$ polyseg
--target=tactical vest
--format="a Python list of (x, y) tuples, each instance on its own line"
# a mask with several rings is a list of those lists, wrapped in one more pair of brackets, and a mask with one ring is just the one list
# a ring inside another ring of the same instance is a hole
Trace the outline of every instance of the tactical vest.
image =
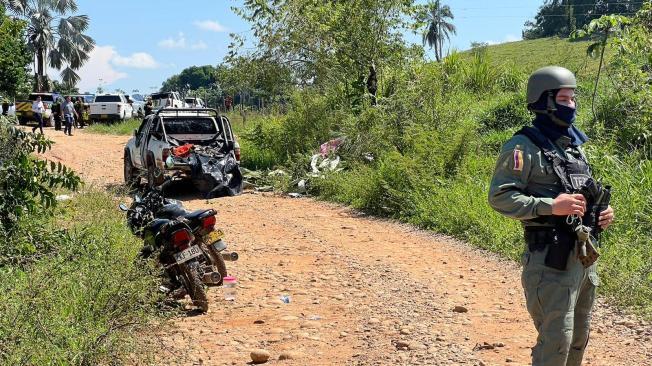
[(576, 193), (584, 184), (588, 179), (592, 177), (591, 169), (585, 157), (578, 149), (576, 154), (572, 153), (568, 153), (564, 156), (558, 152), (548, 138), (541, 132), (537, 129), (533, 127), (524, 127), (514, 135), (522, 134), (532, 141), (536, 146), (540, 148), (546, 159), (552, 164), (554, 172), (561, 182), (565, 193)]
[[(550, 140), (540, 131), (534, 127), (526, 126), (514, 134), (517, 135), (524, 135), (534, 144), (540, 148), (546, 160), (551, 163), (555, 174), (559, 179), (564, 193), (577, 193), (585, 182), (592, 177), (591, 169), (584, 155), (577, 148), (576, 152), (568, 152), (564, 154), (559, 153)], [(541, 224), (546, 224), (553, 225), (564, 230), (571, 230), (570, 226), (565, 223), (565, 217), (549, 216), (542, 216), (532, 220)]]

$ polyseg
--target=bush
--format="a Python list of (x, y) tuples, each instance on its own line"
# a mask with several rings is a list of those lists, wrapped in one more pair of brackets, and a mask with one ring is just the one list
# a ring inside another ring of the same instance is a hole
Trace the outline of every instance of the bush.
[(502, 94), (497, 96), (486, 109), (485, 114), (481, 116), (479, 122), (484, 130), (495, 130), (499, 131), (503, 130), (514, 129), (529, 124), (533, 117), (525, 107), (526, 103), (524, 93), (520, 92), (516, 93)]

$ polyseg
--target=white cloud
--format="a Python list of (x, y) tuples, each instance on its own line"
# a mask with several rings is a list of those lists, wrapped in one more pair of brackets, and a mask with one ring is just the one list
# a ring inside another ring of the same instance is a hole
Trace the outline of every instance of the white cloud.
[(171, 49), (176, 48), (185, 48), (186, 46), (186, 40), (184, 35), (181, 31), (176, 38), (172, 38), (172, 37), (166, 39), (159, 42), (158, 45), (163, 48), (167, 48)]
[(194, 50), (200, 50), (207, 49), (208, 47), (208, 45), (204, 42), (200, 40), (201, 41), (195, 42), (197, 43), (192, 44), (190, 48)]
[(196, 21), (195, 20), (194, 25), (203, 30), (211, 31), (216, 32), (226, 32), (227, 28), (220, 24), (219, 22), (210, 20), (204, 20), (202, 21)]
[(116, 57), (120, 57), (113, 46), (96, 46), (91, 52), (88, 60), (81, 69), (77, 71), (81, 79), (77, 86), (82, 91), (94, 91), (100, 83), (100, 78), (103, 85), (111, 84), (118, 80), (126, 78), (128, 76), (126, 73), (118, 71), (113, 68), (112, 60)]
[(126, 57), (121, 56), (116, 54), (112, 60), (114, 65), (121, 66), (144, 69), (150, 69), (157, 68), (159, 65), (150, 54), (143, 52), (139, 52)]
[(200, 50), (207, 49), (208, 45), (204, 41), (200, 40), (196, 42), (188, 42), (184, 34), (185, 33), (180, 32), (176, 37), (170, 37), (166, 39), (162, 40), (158, 42), (159, 47), (170, 49), (183, 49)]
[(489, 40), (485, 42), (489, 44), (490, 45), (494, 45), (503, 43), (519, 41), (523, 39), (519, 36), (516, 36), (512, 34), (509, 34), (505, 36), (505, 38), (501, 41), (497, 41)]

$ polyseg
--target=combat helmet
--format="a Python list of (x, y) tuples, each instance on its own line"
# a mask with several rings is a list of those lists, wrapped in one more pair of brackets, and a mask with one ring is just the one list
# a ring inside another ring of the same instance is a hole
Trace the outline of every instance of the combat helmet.
[[(533, 72), (528, 79), (527, 88), (526, 101), (530, 110), (535, 113), (546, 114), (555, 122), (564, 125), (568, 124), (555, 116), (553, 112), (557, 111), (554, 99), (554, 91), (559, 89), (566, 88), (577, 89), (577, 84), (575, 76), (569, 69), (557, 66), (547, 66), (539, 69)], [(547, 93), (547, 103), (546, 110), (542, 110), (532, 109), (531, 104), (538, 102), (544, 93)]]

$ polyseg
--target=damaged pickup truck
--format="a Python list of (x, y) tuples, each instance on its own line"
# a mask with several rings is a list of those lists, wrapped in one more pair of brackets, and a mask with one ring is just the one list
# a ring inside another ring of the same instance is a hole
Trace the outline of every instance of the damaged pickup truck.
[(208, 198), (238, 195), (242, 190), (242, 176), (239, 165), (240, 155), (240, 148), (234, 137), (229, 120), (213, 109), (201, 108), (162, 108), (154, 114), (147, 115), (124, 148), (124, 177), (126, 185), (135, 186), (141, 184), (141, 178), (145, 176), (150, 187), (163, 184), (166, 176), (173, 178), (189, 178), (198, 190)]

